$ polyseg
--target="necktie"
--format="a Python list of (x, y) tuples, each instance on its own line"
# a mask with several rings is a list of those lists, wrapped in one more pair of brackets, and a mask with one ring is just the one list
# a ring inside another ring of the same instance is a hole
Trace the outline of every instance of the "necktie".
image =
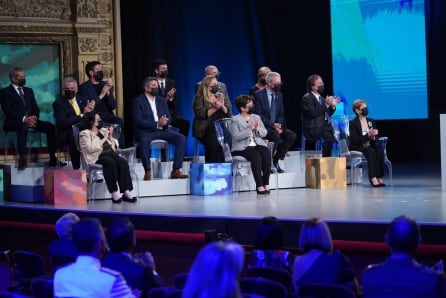
[(276, 107), (275, 98), (275, 94), (271, 94), (270, 111), (270, 117), (272, 122), (275, 123), (276, 119)]
[(23, 91), (22, 88), (23, 87), (18, 87), (19, 95), (21, 99), (24, 106), (26, 106), (26, 104)]
[(75, 98), (74, 98), (70, 100), (71, 106), (72, 106), (74, 111), (76, 115), (77, 116), (81, 115), (81, 112)]
[(164, 97), (165, 96), (165, 92), (166, 90), (165, 89), (164, 82), (160, 82), (160, 87), (162, 96)]
[(319, 103), (322, 105), (324, 101), (324, 100), (322, 96), (319, 96)]

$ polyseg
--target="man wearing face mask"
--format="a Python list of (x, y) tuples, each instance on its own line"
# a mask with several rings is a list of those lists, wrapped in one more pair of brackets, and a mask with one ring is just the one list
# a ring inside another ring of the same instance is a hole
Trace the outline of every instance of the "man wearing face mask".
[(160, 92), (161, 97), (165, 98), (172, 118), (171, 125), (179, 129), (179, 132), (187, 138), (189, 131), (190, 125), (190, 121), (179, 116), (176, 111), (176, 107), (178, 103), (178, 95), (176, 82), (168, 77), (168, 67), (167, 62), (161, 59), (156, 59), (158, 60), (153, 61), (153, 69), (156, 77), (158, 81), (158, 85)]
[(154, 77), (149, 77), (143, 80), (143, 88), (144, 92), (133, 100), (133, 108), (134, 126), (136, 130), (136, 135), (139, 145), (141, 160), (145, 171), (144, 180), (151, 180), (152, 176), (151, 172), (150, 153), (149, 149), (151, 141), (158, 139), (164, 140), (171, 144), (175, 144), (175, 154), (171, 176), (172, 179), (183, 179), (189, 177), (181, 172), (182, 165), (185, 152), (186, 140), (185, 136), (169, 128), (171, 121), (171, 116), (165, 99), (159, 95), (158, 80)]
[[(205, 72), (205, 76), (215, 76), (218, 82), (217, 83), (218, 89), (217, 91), (221, 93), (225, 96), (225, 100), (226, 102), (230, 102), (230, 101), (226, 85), (222, 82), (218, 81), (220, 73), (217, 67), (213, 65), (208, 65), (207, 67), (206, 65), (204, 72)], [(196, 83), (195, 88), (195, 95), (200, 87), (201, 81)]]
[(322, 157), (331, 157), (332, 144), (336, 142), (333, 132), (329, 117), (335, 112), (337, 103), (339, 103), (339, 99), (333, 96), (329, 96), (323, 97), (324, 91), (324, 83), (320, 75), (314, 74), (307, 79), (307, 93), (302, 98), (302, 128), (305, 138), (315, 143), (322, 138), (324, 141), (322, 152)]
[(72, 77), (66, 77), (63, 81), (63, 85), (62, 94), (53, 104), (54, 115), (56, 124), (57, 140), (58, 148), (63, 148), (68, 146), (73, 169), (80, 169), (80, 153), (76, 148), (72, 129), (72, 125), (80, 122), (83, 115), (85, 113), (93, 111), (95, 106), (95, 101), (88, 101), (77, 94), (78, 88), (77, 81)]
[(118, 141), (121, 148), (125, 148), (124, 125), (123, 120), (119, 117), (115, 116), (114, 111), (117, 107), (116, 101), (113, 92), (113, 87), (111, 79), (104, 80), (104, 75), (100, 61), (91, 61), (86, 64), (85, 70), (88, 80), (80, 85), (78, 95), (90, 101), (95, 100), (95, 111), (98, 112), (104, 123), (119, 124), (121, 128), (121, 133)]
[(278, 161), (284, 159), (288, 151), (294, 143), (296, 136), (294, 132), (286, 128), (283, 99), (283, 95), (280, 91), (281, 84), (281, 77), (279, 73), (275, 72), (269, 72), (266, 76), (266, 88), (265, 88), (254, 93), (254, 112), (259, 115), (268, 131), (266, 138), (270, 141), (274, 142), (275, 146), (274, 150), (273, 163), (279, 173), (283, 173), (285, 171), (280, 168)]
[(25, 72), (21, 67), (15, 67), (10, 70), (9, 75), (11, 83), (8, 87), (0, 90), (1, 105), (5, 115), (5, 119), (3, 127), (5, 132), (16, 132), (18, 149), (19, 153), (18, 170), (23, 170), (27, 167), (26, 152), (27, 135), (30, 128), (46, 134), (49, 154), (50, 158), (48, 165), (53, 167), (59, 165), (65, 167), (66, 163), (58, 161), (55, 154), (56, 150), (56, 141), (55, 128), (53, 124), (49, 122), (39, 120), (40, 109), (37, 104), (32, 88), (24, 87), (26, 83)]

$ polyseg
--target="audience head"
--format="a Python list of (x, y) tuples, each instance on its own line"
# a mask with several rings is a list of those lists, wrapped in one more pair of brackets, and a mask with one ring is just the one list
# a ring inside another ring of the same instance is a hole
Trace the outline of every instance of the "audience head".
[(201, 249), (194, 261), (189, 273), (185, 287), (183, 291), (183, 298), (196, 297), (240, 297), (238, 284), (238, 280), (244, 265), (244, 249), (238, 244), (231, 241), (218, 241), (216, 242), (211, 242)]
[(419, 226), (415, 220), (407, 216), (401, 214), (401, 216), (394, 218), (390, 224), (385, 235), (385, 239), (388, 246), (391, 248), (392, 252), (414, 253), (421, 241), (421, 234)]
[(102, 125), (102, 120), (101, 120), (99, 115), (98, 112), (94, 111), (84, 113), (79, 124), (80, 131), (83, 130), (88, 129), (92, 129), (95, 125), (99, 127), (101, 122)]
[(136, 241), (134, 225), (132, 223), (127, 217), (118, 217), (113, 220), (106, 233), (107, 241), (111, 251), (116, 252), (131, 252), (136, 245)]
[(356, 99), (353, 103), (352, 108), (353, 112), (357, 115), (360, 115), (367, 116), (368, 112), (367, 103), (365, 100), (361, 99)]
[(78, 85), (76, 80), (72, 77), (65, 77), (63, 81), (63, 93), (66, 98), (71, 100), (72, 99), (75, 97), (78, 90)]
[(242, 109), (243, 108), (247, 109), (248, 111), (253, 105), (253, 98), (252, 96), (243, 94), (244, 95), (239, 95), (235, 100), (235, 104), (240, 113), (243, 112)]
[(257, 249), (270, 250), (275, 250), (283, 248), (283, 231), (280, 223), (277, 218), (272, 216), (267, 216), (269, 217), (264, 217), (258, 225), (256, 231), (255, 237), (254, 244)]
[(143, 84), (143, 89), (146, 95), (150, 95), (154, 97), (158, 95), (159, 94), (159, 90), (158, 81), (156, 77), (148, 77), (144, 79)]
[(320, 250), (324, 252), (331, 252), (333, 249), (332, 237), (328, 225), (324, 221), (318, 218), (311, 218), (304, 223), (301, 228), (299, 239), (299, 246), (302, 251), (306, 253), (311, 250), (314, 249)]
[(217, 80), (218, 80), (220, 73), (217, 67), (213, 65), (207, 65), (205, 69), (205, 76), (215, 76)]
[(157, 78), (166, 78), (168, 75), (168, 65), (166, 61), (161, 59), (155, 59), (152, 64), (152, 68)]
[(263, 66), (259, 68), (257, 72), (257, 80), (259, 84), (265, 86), (266, 84), (266, 76), (271, 70), (270, 68), (266, 66)]
[(88, 255), (99, 258), (103, 255), (104, 252), (108, 250), (108, 248), (101, 224), (99, 220), (95, 218), (85, 218), (87, 219), (82, 219), (73, 226), (72, 233), (72, 238), (75, 245), (80, 255)]
[(18, 86), (23, 87), (26, 83), (26, 81), (24, 69), (23, 69), (19, 67), (12, 67), (9, 72), (9, 76), (11, 83), (12, 83)]
[(72, 238), (72, 231), (73, 225), (79, 221), (79, 217), (75, 214), (71, 212), (68, 212), (61, 216), (56, 222), (55, 226), (56, 232), (59, 238), (62, 239), (67, 239)]
[(271, 92), (280, 92), (281, 87), (282, 83), (281, 80), (281, 76), (279, 73), (270, 71), (270, 72), (267, 73), (266, 78), (266, 85)]
[(102, 70), (102, 66), (100, 62), (98, 61), (91, 61), (86, 64), (85, 71), (86, 74), (89, 79), (94, 79), (94, 81), (99, 82), (103, 80), (104, 75)]
[(310, 92), (312, 91), (321, 94), (324, 92), (324, 84), (320, 75), (314, 74), (307, 79), (307, 91)]

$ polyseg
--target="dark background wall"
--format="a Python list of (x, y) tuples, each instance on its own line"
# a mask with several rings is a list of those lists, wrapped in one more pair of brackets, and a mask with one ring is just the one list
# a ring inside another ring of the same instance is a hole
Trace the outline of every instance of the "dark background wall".
[[(322, 75), (327, 90), (332, 92), (332, 75), (330, 19), (330, 6), (327, 0), (302, 1), (288, 0), (220, 0), (216, 1), (198, 0), (191, 1), (175, 0), (135, 0), (121, 2), (124, 86), (124, 110), (126, 122), (126, 135), (128, 143), (132, 140), (131, 100), (142, 91), (141, 81), (152, 72), (151, 63), (154, 59), (161, 58), (167, 60), (169, 67), (169, 76), (177, 81), (180, 102), (178, 106), (179, 114), (193, 121), (192, 107), (194, 84), (203, 78), (205, 65), (215, 64), (221, 72), (220, 80), (227, 84), (230, 98), (234, 99), (238, 94), (247, 93), (255, 81), (258, 67), (265, 65), (281, 73), (288, 126), (300, 135), (300, 100), (305, 91), (305, 82), (308, 76), (314, 73)], [(439, 114), (445, 113), (446, 107), (444, 103), (442, 85), (446, 84), (442, 70), (445, 64), (446, 40), (446, 2), (439, 0), (426, 0), (426, 17), (429, 102), (429, 118), (420, 120), (385, 120), (378, 123), (381, 134), (389, 136), (388, 153), (393, 162), (440, 162), (439, 129)], [(188, 143), (188, 154), (192, 152), (193, 139), (191, 132)], [(386, 109), (385, 105), (371, 108), (372, 118), (374, 109)], [(362, 78), (352, 77), (352, 84)], [(300, 145), (297, 139), (296, 147)]]

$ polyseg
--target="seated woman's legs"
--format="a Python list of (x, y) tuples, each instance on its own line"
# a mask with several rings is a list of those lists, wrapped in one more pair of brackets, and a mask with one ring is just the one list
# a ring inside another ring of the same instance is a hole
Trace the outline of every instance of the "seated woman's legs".
[(262, 183), (265, 189), (265, 190), (269, 190), (269, 182), (271, 170), (271, 154), (268, 148), (263, 146), (257, 146), (255, 147), (259, 153), (261, 157), (261, 163), (262, 167), (261, 167), (263, 183)]
[[(362, 151), (367, 160), (368, 166), (368, 172), (370, 181), (373, 187), (374, 186), (378, 186), (383, 183), (382, 176), (383, 178), (383, 160), (384, 162), (383, 156), (379, 157), (380, 153), (379, 152), (381, 148), (372, 146)], [(382, 159), (382, 165), (380, 165), (380, 163), (379, 159)]]
[(224, 162), (224, 157), (222, 149), (217, 139), (217, 137), (213, 123), (210, 123), (205, 130), (204, 133), (203, 137), (199, 139), (205, 148), (205, 162), (208, 163), (220, 163)]
[(104, 177), (107, 187), (108, 191), (112, 194), (112, 198), (115, 202), (116, 201), (120, 199), (119, 193), (117, 192), (118, 188), (116, 183), (118, 174), (117, 166), (115, 162), (112, 157), (111, 158), (109, 154), (101, 154), (96, 162), (97, 164), (101, 164), (103, 167), (103, 173)]
[(132, 180), (130, 174), (129, 166), (127, 161), (123, 158), (116, 154), (112, 154), (110, 155), (115, 162), (117, 169), (117, 179), (120, 191), (128, 198), (132, 198), (130, 191), (134, 190), (133, 189)]

